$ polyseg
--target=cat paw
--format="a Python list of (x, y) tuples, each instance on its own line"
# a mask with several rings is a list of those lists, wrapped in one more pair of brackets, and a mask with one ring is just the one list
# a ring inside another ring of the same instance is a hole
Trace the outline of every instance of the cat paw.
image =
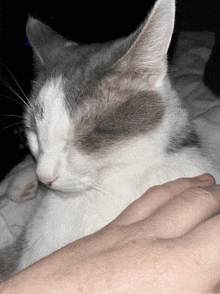
[(35, 197), (38, 186), (38, 181), (36, 175), (36, 166), (34, 161), (32, 157), (29, 154), (23, 161), (13, 168), (10, 172), (0, 184), (0, 196), (3, 200), (3, 197), (7, 197), (12, 200), (15, 201), (23, 201)]
[(35, 171), (35, 169), (31, 166), (22, 171), (14, 178), (10, 181), (10, 184), (8, 190), (8, 197), (12, 200), (17, 201), (30, 199), (34, 197), (35, 197), (38, 186), (38, 183)]

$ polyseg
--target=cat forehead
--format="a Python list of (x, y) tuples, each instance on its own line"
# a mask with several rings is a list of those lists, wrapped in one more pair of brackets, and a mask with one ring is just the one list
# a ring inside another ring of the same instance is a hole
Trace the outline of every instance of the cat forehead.
[[(48, 78), (45, 82), (39, 83), (37, 92), (33, 95), (31, 104), (29, 108), (30, 118), (32, 122), (32, 126), (35, 124), (42, 129), (45, 127), (48, 129), (54, 130), (58, 129), (62, 126), (63, 129), (74, 125), (80, 123), (84, 116), (93, 118), (96, 114), (97, 110), (102, 108), (102, 95), (96, 95), (100, 90), (92, 90), (93, 86), (88, 82), (86, 82), (90, 85), (86, 85), (82, 78), (77, 81), (71, 77), (68, 79), (62, 75), (58, 75), (60, 76)], [(94, 83), (94, 77), (93, 79), (93, 85)]]
[[(46, 128), (52, 134), (57, 136), (56, 132), (60, 130), (69, 130), (70, 124), (69, 116), (66, 108), (65, 101), (65, 95), (63, 89), (63, 81), (62, 76), (58, 76), (60, 77), (49, 79), (41, 89), (38, 96), (38, 103), (37, 101), (38, 107), (34, 110), (36, 111), (35, 116), (36, 122), (39, 128), (46, 131)], [(65, 134), (64, 135), (65, 138)]]
[[(114, 107), (122, 103), (135, 93), (149, 89), (147, 79), (143, 73), (138, 75), (131, 70), (127, 73), (117, 67), (112, 66), (124, 51), (126, 46), (119, 46), (118, 42), (111, 41), (107, 43), (86, 45), (80, 46), (71, 50), (66, 55), (62, 55), (56, 61), (39, 73), (33, 92), (33, 100), (37, 98), (41, 105), (48, 103), (53, 104), (55, 99), (62, 96), (68, 112), (71, 117), (76, 117), (76, 113), (82, 113), (82, 109), (90, 109), (90, 116), (92, 110), (102, 112), (105, 108)], [(43, 113), (45, 107), (39, 107), (39, 103), (35, 103), (37, 113)], [(117, 47), (121, 47), (121, 54)], [(123, 45), (123, 39), (121, 41)]]
[[(71, 45), (66, 48), (66, 46), (60, 50), (57, 58), (44, 66), (39, 66), (39, 73), (38, 77), (44, 76), (47, 80), (48, 77), (55, 76), (62, 74), (62, 76), (68, 79), (75, 80), (78, 82), (82, 80), (87, 80), (91, 75), (94, 79), (94, 75), (101, 75), (108, 71), (115, 63), (126, 51), (126, 46), (120, 46), (120, 42), (111, 41), (104, 43), (98, 43), (73, 47), (73, 49)], [(50, 53), (48, 51), (48, 56)]]
[[(37, 78), (33, 84), (32, 93), (33, 100), (37, 98), (37, 100), (44, 103), (45, 96), (52, 97), (54, 93), (63, 92), (69, 111), (71, 110), (75, 111), (77, 107), (92, 96), (95, 97), (101, 85), (100, 82), (110, 71), (112, 57), (106, 44), (95, 44), (93, 45), (87, 45), (74, 49), (70, 52), (61, 58), (56, 60), (56, 63), (46, 67), (43, 71), (40, 71)], [(96, 94), (93, 94), (95, 90)], [(50, 102), (50, 99), (46, 100)]]
[(70, 76), (72, 77), (67, 78), (62, 75), (57, 76), (46, 79), (46, 81), (38, 83), (37, 90), (33, 92), (32, 99), (32, 114), (40, 120), (44, 120), (58, 119), (62, 116), (68, 116), (71, 118), (79, 119), (79, 113), (85, 114), (85, 110), (90, 111), (90, 115), (92, 109), (88, 105), (95, 105), (99, 107), (101, 102), (101, 95), (97, 95), (100, 91), (98, 85), (94, 86), (96, 83), (94, 77), (92, 82), (84, 81), (83, 77), (76, 71), (76, 77), (78, 74), (78, 78)]
[(38, 102), (41, 107), (41, 110), (51, 114), (56, 113), (60, 113), (64, 112), (65, 107), (63, 102), (64, 100), (63, 83), (62, 76), (60, 76), (56, 78), (52, 78), (45, 83), (40, 90), (38, 96)]
[(81, 122), (82, 117), (91, 118), (91, 119), (105, 116), (110, 113), (118, 109), (127, 102), (130, 101), (133, 106), (133, 112), (143, 104), (148, 105), (149, 109), (154, 109), (161, 108), (162, 104), (162, 98), (160, 94), (149, 90), (144, 80), (141, 82), (139, 78), (135, 79), (134, 77), (121, 75), (113, 71), (109, 73), (93, 73), (92, 75), (84, 76), (86, 75), (82, 69), (76, 68), (74, 75), (64, 76), (66, 75), (61, 75), (47, 79), (38, 89), (37, 93), (33, 96), (35, 116), (48, 118), (48, 120), (52, 118), (57, 119), (63, 115), (72, 118), (76, 121)]

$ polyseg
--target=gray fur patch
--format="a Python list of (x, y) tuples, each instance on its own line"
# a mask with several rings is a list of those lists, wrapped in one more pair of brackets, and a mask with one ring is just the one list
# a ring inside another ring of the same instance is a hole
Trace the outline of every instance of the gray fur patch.
[(15, 244), (11, 245), (6, 248), (1, 250), (0, 253), (0, 282), (4, 280), (9, 278), (12, 274), (16, 267), (18, 259), (18, 252)]
[(5, 248), (0, 250), (0, 282), (1, 282), (13, 276), (15, 273), (18, 263), (20, 256), (21, 256), (24, 244), (24, 234), (20, 234), (22, 235), (11, 245)]
[[(164, 107), (158, 94), (151, 91), (141, 91), (134, 95), (128, 94), (128, 98), (122, 103), (113, 109), (102, 111), (102, 108), (93, 118), (89, 117), (88, 119), (81, 122), (80, 129), (78, 129), (78, 137), (76, 141), (77, 148), (87, 153), (94, 152), (102, 149), (104, 150), (116, 142), (140, 135), (148, 132), (156, 128), (161, 121), (164, 113)], [(93, 126), (89, 130), (85, 127), (83, 131), (83, 125)]]
[(170, 153), (177, 152), (184, 148), (190, 148), (192, 147), (201, 148), (201, 145), (199, 137), (195, 131), (196, 130), (190, 129), (184, 128), (184, 129), (180, 131), (177, 135), (171, 138), (169, 146), (167, 148), (167, 152)]

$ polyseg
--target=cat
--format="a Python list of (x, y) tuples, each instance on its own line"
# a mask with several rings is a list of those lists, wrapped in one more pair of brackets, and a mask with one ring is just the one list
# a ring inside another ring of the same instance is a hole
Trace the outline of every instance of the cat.
[(175, 0), (158, 0), (142, 25), (128, 37), (102, 44), (79, 45), (62, 37), (37, 19), (30, 17), (27, 23), (26, 32), (34, 53), (36, 75), (29, 103), (24, 113), (26, 134), (30, 149), (37, 162), (36, 173), (41, 184), (37, 193), (39, 201), (35, 211), (22, 237), (22, 251), (15, 274), (16, 273), (67, 244), (94, 232), (105, 226), (116, 217), (132, 202), (143, 194), (149, 187), (182, 177), (192, 177), (207, 172), (212, 173), (218, 182), (219, 176), (203, 153), (198, 137), (189, 119), (187, 110), (182, 107), (180, 100), (169, 79), (167, 71), (167, 53), (173, 32), (175, 13)]

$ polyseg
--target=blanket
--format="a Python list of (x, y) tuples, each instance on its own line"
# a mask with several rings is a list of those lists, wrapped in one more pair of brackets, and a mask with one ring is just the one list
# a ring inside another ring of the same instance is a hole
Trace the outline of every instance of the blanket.
[[(216, 95), (203, 84), (203, 74), (205, 65), (209, 58), (214, 41), (214, 34), (210, 32), (185, 32), (180, 35), (177, 46), (177, 49), (170, 67), (170, 74), (173, 84), (180, 96), (185, 107), (189, 109), (189, 115), (200, 137), (205, 151), (220, 171), (220, 97), (214, 96)], [(0, 249), (12, 244), (17, 237), (21, 234), (23, 228), (29, 220), (33, 211), (37, 200), (35, 196), (37, 190), (38, 184), (35, 172), (35, 164), (31, 156), (28, 156), (10, 172), (0, 184)]]
[(180, 35), (177, 45), (177, 49), (173, 59), (173, 63), (170, 69), (170, 75), (174, 86), (182, 100), (183, 105), (187, 108), (192, 121), (201, 139), (204, 150), (213, 162), (216, 168), (220, 170), (220, 97), (216, 96), (203, 82), (203, 76), (205, 65), (209, 58), (215, 40), (214, 33), (210, 32), (185, 32)]

